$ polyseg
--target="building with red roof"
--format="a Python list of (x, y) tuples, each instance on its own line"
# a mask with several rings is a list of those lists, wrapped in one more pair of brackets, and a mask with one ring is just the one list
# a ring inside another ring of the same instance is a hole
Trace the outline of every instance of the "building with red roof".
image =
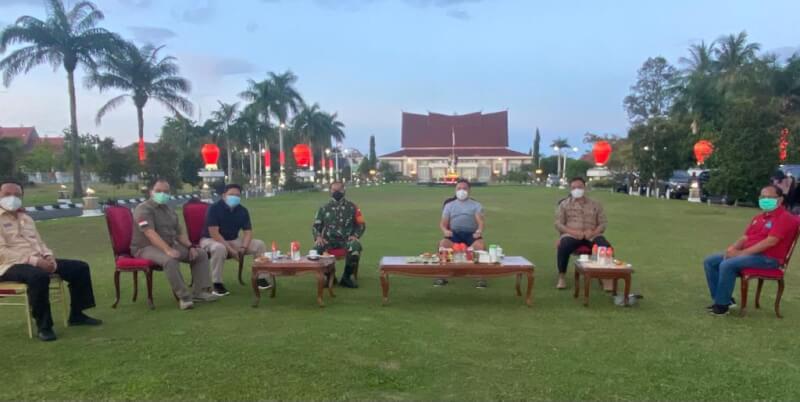
[(35, 145), (39, 143), (39, 137), (35, 127), (4, 127), (0, 126), (0, 138), (7, 139), (15, 139), (19, 141), (23, 148), (23, 149), (28, 150), (32, 149)]
[(435, 182), (444, 180), (448, 176), (456, 176), (466, 178), (472, 181), (487, 182), (494, 176), (507, 174), (511, 170), (519, 169), (523, 163), (530, 163), (531, 155), (508, 149), (508, 111), (484, 114), (480, 112), (461, 115), (449, 115), (434, 113), (424, 114), (402, 113), (401, 150), (380, 156), (379, 160), (392, 166), (397, 171), (407, 176), (416, 176), (419, 182)]

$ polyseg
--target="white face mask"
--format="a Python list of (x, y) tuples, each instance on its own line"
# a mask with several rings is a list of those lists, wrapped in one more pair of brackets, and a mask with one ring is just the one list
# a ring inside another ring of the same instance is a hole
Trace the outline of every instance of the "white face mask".
[(571, 190), (571, 194), (572, 198), (578, 199), (583, 197), (585, 192), (585, 190), (580, 188), (576, 188)]
[(18, 197), (14, 196), (7, 196), (0, 199), (0, 208), (11, 212), (16, 211), (21, 208), (22, 204), (22, 200)]
[(462, 201), (467, 199), (469, 194), (468, 195), (468, 191), (461, 189), (463, 190), (458, 190), (456, 191), (456, 195), (457, 199)]

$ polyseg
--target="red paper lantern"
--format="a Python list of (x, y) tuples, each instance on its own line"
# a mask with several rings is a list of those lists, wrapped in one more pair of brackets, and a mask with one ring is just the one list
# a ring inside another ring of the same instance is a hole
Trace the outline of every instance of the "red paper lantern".
[(334, 161), (333, 159), (329, 159), (328, 162), (328, 167), (331, 172), (334, 168)]
[(714, 149), (713, 145), (710, 141), (706, 140), (699, 140), (694, 146), (694, 152), (698, 165), (702, 165), (709, 156), (713, 153)]
[(311, 158), (311, 151), (310, 147), (306, 144), (297, 144), (293, 149), (293, 154), (296, 162), (296, 166), (305, 168), (309, 166)]
[(267, 172), (271, 172), (271, 153), (269, 149), (267, 148), (264, 152), (263, 158), (264, 162), (265, 170), (266, 168)]
[(285, 164), (285, 154), (283, 150), (280, 150), (279, 155), (279, 160), (280, 166), (284, 166)]
[(220, 153), (220, 149), (217, 145), (212, 143), (202, 145), (204, 146), (201, 149), (201, 154), (203, 159), (205, 163), (206, 169), (216, 169)]
[(594, 144), (592, 152), (597, 166), (602, 166), (606, 165), (610, 158), (612, 151), (612, 147), (607, 141), (601, 140)]
[(138, 149), (138, 158), (140, 163), (143, 163), (146, 159), (146, 153), (145, 144), (143, 138), (139, 138)]

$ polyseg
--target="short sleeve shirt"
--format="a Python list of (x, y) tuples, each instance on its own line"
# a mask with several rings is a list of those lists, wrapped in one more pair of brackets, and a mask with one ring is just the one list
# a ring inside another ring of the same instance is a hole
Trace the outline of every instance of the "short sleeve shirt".
[(152, 229), (169, 245), (173, 245), (177, 242), (177, 238), (182, 232), (178, 216), (173, 208), (165, 204), (159, 204), (152, 200), (147, 200), (136, 207), (133, 214), (134, 222), (131, 250), (134, 254), (151, 244), (144, 234), (144, 230)]
[(746, 240), (743, 245), (745, 249), (750, 247), (769, 237), (775, 237), (780, 240), (776, 245), (766, 250), (762, 254), (765, 256), (778, 260), (780, 264), (784, 263), (785, 257), (794, 241), (800, 221), (794, 216), (789, 213), (782, 207), (774, 211), (760, 214), (753, 218), (745, 233)]
[(478, 228), (478, 223), (475, 215), (483, 213), (482, 205), (478, 202), (472, 199), (468, 199), (464, 201), (455, 200), (446, 204), (443, 209), (442, 218), (448, 219), (450, 230), (457, 232), (465, 232), (474, 233)]
[(207, 213), (202, 237), (211, 238), (208, 228), (211, 226), (218, 226), (220, 234), (225, 240), (229, 241), (237, 239), (241, 230), (252, 230), (251, 219), (248, 211), (245, 207), (238, 205), (232, 209), (221, 199), (209, 207)]

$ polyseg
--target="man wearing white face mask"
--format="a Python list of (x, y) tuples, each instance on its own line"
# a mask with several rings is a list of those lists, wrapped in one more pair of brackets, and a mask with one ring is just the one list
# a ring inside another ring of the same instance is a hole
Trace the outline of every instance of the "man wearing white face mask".
[[(606, 229), (607, 221), (602, 205), (598, 202), (585, 197), (585, 180), (579, 176), (570, 180), (570, 196), (559, 204), (557, 211), (555, 226), (560, 235), (557, 254), (558, 280), (557, 289), (566, 289), (565, 275), (571, 254), (581, 246), (593, 247), (595, 244), (599, 247), (611, 247), (603, 235)], [(608, 287), (611, 283), (604, 283), (604, 287)]]
[(49, 294), (50, 277), (54, 274), (69, 283), (71, 311), (69, 317), (69, 325), (101, 325), (101, 321), (87, 316), (82, 311), (95, 306), (89, 266), (84, 261), (56, 259), (39, 235), (32, 218), (20, 209), (22, 205), (23, 189), (21, 185), (13, 181), (3, 181), (0, 185), (0, 281), (22, 282), (27, 285), (32, 315), (38, 327), (38, 338), (43, 341), (55, 340), (56, 336), (52, 329), (53, 323), (50, 307)]
[[(246, 255), (260, 256), (266, 252), (265, 242), (252, 238), (252, 225), (248, 210), (240, 204), (241, 198), (241, 187), (237, 184), (228, 184), (225, 188), (222, 198), (208, 208), (200, 247), (210, 255), (210, 263), (214, 294), (220, 296), (229, 294), (223, 283), (223, 269), (226, 259)], [(265, 289), (271, 287), (265, 276), (258, 280), (259, 287)]]
[[(484, 219), (482, 205), (469, 197), (470, 183), (464, 179), (459, 179), (456, 184), (456, 197), (447, 201), (442, 212), (442, 218), (440, 222), (440, 229), (445, 237), (439, 243), (440, 248), (452, 248), (455, 243), (463, 243), (475, 250), (485, 250), (485, 243), (483, 239)], [(445, 286), (448, 282), (444, 279), (438, 279), (434, 282), (434, 286)], [(479, 280), (475, 286), (480, 289), (486, 288), (487, 284), (485, 280)]]

